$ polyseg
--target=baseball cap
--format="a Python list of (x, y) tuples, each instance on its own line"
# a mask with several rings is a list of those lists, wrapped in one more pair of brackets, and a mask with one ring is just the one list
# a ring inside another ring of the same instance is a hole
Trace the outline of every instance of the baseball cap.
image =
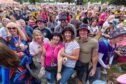
[(84, 29), (88, 30), (89, 32), (88, 25), (83, 23), (79, 26), (79, 30)]
[(65, 16), (60, 16), (59, 19), (59, 21), (62, 21), (67, 20), (67, 16), (63, 15)]

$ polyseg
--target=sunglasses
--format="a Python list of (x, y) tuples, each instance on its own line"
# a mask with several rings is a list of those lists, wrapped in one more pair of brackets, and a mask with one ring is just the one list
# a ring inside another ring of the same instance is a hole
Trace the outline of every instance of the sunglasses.
[(13, 29), (14, 30), (17, 28), (15, 27), (8, 27), (9, 30)]

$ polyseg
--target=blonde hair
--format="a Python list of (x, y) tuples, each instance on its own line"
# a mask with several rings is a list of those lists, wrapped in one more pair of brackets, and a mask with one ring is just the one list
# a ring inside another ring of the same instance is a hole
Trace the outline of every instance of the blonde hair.
[(20, 23), (22, 22), (26, 24), (25, 20), (21, 19), (17, 21)]
[(22, 26), (21, 22), (25, 23), (26, 26), (26, 22), (22, 19), (18, 20), (16, 22), (17, 25), (18, 23), (19, 27), (23, 27)]
[(27, 40), (26, 36), (25, 35), (18, 24), (14, 22), (9, 22), (11, 23), (8, 23), (6, 27), (8, 32), (9, 32), (8, 29), (8, 27), (13, 27), (17, 28), (18, 32), (18, 35), (20, 35), (22, 40)]
[(42, 38), (44, 38), (44, 36), (40, 30), (36, 29), (33, 31), (32, 37), (33, 37), (32, 41), (35, 41), (35, 34), (38, 33), (42, 35)]
[(11, 20), (7, 18), (4, 18), (3, 17), (2, 22), (5, 21), (9, 21)]

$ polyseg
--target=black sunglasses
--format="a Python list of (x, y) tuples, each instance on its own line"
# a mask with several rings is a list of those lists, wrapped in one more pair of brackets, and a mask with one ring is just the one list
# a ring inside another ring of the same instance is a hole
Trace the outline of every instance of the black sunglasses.
[(8, 27), (9, 30), (13, 29), (14, 30), (17, 28), (15, 27)]

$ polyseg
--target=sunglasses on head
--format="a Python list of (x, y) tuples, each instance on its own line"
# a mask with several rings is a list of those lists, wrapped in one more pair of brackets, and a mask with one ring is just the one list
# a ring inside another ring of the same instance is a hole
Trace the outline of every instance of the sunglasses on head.
[(15, 27), (8, 27), (9, 30), (13, 29), (14, 30), (17, 28)]

